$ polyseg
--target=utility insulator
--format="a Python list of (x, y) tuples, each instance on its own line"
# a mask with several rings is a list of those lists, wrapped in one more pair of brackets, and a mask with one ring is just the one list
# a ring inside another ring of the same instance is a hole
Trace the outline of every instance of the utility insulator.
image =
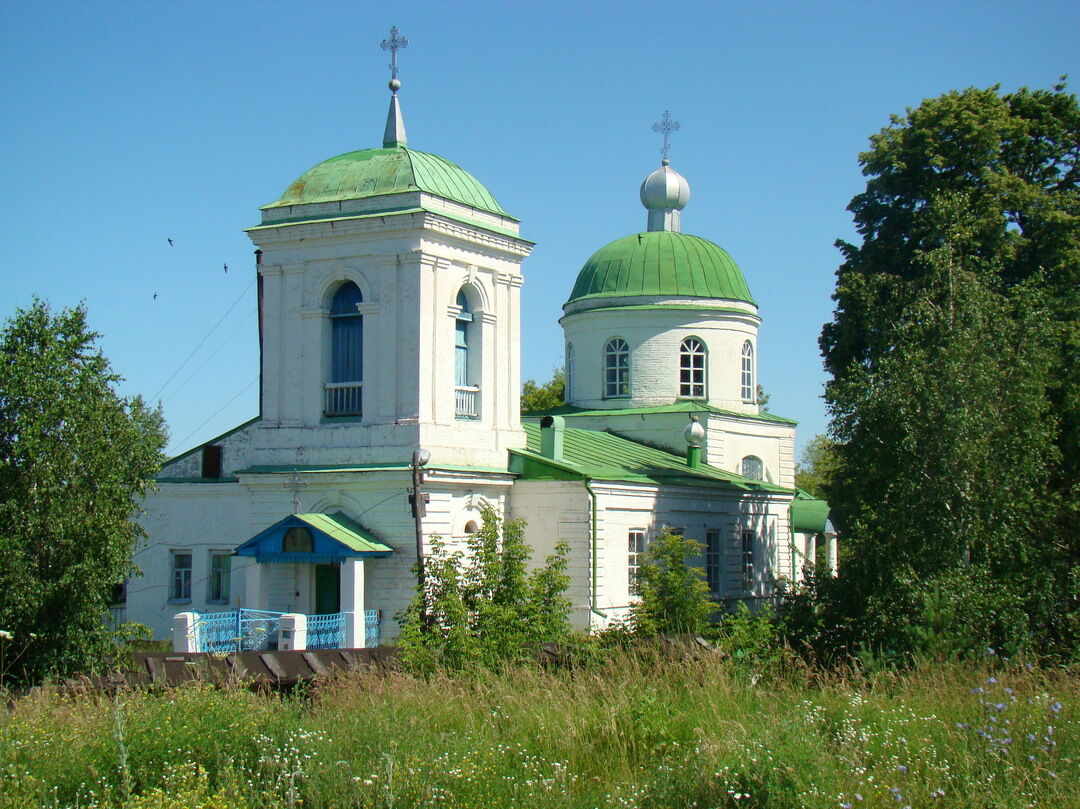
[(413, 517), (425, 517), (427, 512), (426, 506), (430, 499), (430, 494), (425, 492), (421, 494), (419, 505), (417, 504), (415, 494), (410, 493), (408, 499)]

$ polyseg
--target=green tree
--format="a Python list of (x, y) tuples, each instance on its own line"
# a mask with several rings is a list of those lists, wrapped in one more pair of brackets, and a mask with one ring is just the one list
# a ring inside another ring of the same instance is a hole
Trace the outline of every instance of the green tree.
[(431, 671), (438, 667), (454, 670), (477, 664), (493, 668), (533, 655), (543, 642), (561, 642), (570, 636), (567, 564), (568, 546), (559, 544), (543, 565), (529, 572), (531, 551), (524, 539), (524, 524), (520, 521), (501, 521), (492, 509), (486, 508), (480, 530), (469, 537), (465, 551), (452, 549), (436, 538), (425, 560), (426, 593), (419, 593), (401, 618), (402, 628), (399, 641), (406, 664), (416, 671)]
[(65, 675), (94, 666), (108, 647), (109, 632), (103, 621), (113, 590), (132, 570), (131, 556), (143, 532), (133, 519), (162, 462), (166, 437), (160, 412), (146, 407), (140, 397), (124, 398), (115, 392), (119, 378), (96, 345), (98, 335), (88, 329), (83, 305), (53, 315), (46, 303), (36, 299), (29, 308), (18, 310), (0, 333), (0, 532), (0, 628), (11, 635), (6, 652), (7, 675), (17, 682), (33, 682), (48, 674)]
[(631, 609), (631, 624), (635, 633), (648, 636), (664, 633), (674, 634), (700, 632), (707, 628), (709, 616), (718, 609), (711, 600), (703, 569), (696, 562), (702, 557), (703, 547), (700, 542), (677, 534), (666, 532), (651, 542), (637, 572), (637, 589), (641, 599)]
[(540, 386), (532, 379), (525, 381), (522, 387), (520, 407), (522, 413), (527, 413), (544, 410), (555, 407), (564, 403), (565, 393), (565, 371), (561, 368), (555, 368), (553, 372), (552, 379)]
[(819, 434), (814, 436), (805, 446), (795, 469), (795, 486), (820, 499), (828, 499), (827, 490), (831, 484), (836, 464), (835, 449), (835, 442), (826, 435)]
[[(1077, 647), (1077, 595), (1070, 574), (1080, 563), (1080, 446), (1080, 106), (1061, 84), (1049, 91), (1023, 89), (1003, 96), (997, 89), (956, 91), (927, 101), (871, 138), (871, 150), (860, 156), (868, 186), (850, 205), (862, 244), (838, 243), (845, 260), (838, 272), (835, 319), (824, 327), (821, 344), (831, 378), (826, 387), (831, 436), (838, 441), (829, 500), (851, 553), (841, 570), (842, 584), (829, 588), (833, 607), (843, 606), (833, 624), (850, 627), (850, 642), (910, 649), (910, 625), (926, 617), (925, 593), (941, 585), (964, 601), (956, 605), (930, 604), (939, 616), (950, 609), (978, 627), (972, 642), (1057, 644), (1063, 650)], [(1027, 616), (1018, 627), (1015, 611)]]

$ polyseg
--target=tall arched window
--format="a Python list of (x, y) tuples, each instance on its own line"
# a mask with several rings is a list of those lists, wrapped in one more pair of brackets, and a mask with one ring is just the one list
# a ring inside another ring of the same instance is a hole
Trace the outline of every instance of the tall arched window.
[(568, 403), (572, 402), (574, 397), (575, 374), (574, 361), (574, 348), (572, 343), (567, 343), (566, 347), (565, 366), (565, 380), (564, 401)]
[(754, 370), (754, 364), (753, 347), (750, 341), (746, 341), (743, 345), (742, 352), (741, 369), (741, 396), (744, 402), (755, 402)]
[(478, 364), (475, 356), (475, 328), (474, 317), (465, 290), (461, 289), (457, 294), (456, 303), (459, 309), (455, 317), (455, 414), (457, 418), (468, 419), (479, 419), (479, 406), (478, 395), (479, 387)]
[(335, 292), (330, 309), (331, 333), (331, 350), (329, 379), (326, 388), (325, 411), (327, 415), (359, 415), (361, 411), (363, 368), (363, 319), (357, 307), (362, 303), (362, 294), (355, 283), (346, 280)]
[(630, 392), (629, 346), (624, 339), (614, 338), (607, 343), (604, 350), (604, 363), (605, 373), (604, 392), (605, 398), (611, 398), (629, 396)]
[(695, 336), (684, 340), (680, 346), (680, 372), (679, 397), (706, 397), (706, 351), (704, 343)]

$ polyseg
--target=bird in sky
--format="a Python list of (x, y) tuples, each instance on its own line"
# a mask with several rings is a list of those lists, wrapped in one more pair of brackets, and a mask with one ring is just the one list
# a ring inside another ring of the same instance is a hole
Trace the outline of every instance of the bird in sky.
[(171, 238), (167, 238), (167, 240), (170, 246), (173, 246), (173, 241)]
[(224, 271), (227, 275), (228, 271), (228, 266), (226, 262), (224, 265)]
[(158, 299), (158, 295), (155, 291), (155, 293), (153, 293), (153, 299), (156, 300)]

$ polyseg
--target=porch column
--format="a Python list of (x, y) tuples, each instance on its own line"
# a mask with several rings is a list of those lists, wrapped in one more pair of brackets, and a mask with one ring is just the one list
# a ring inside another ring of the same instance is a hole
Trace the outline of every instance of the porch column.
[(363, 648), (365, 644), (365, 571), (363, 558), (348, 558), (343, 561), (340, 578), (340, 608), (346, 617), (346, 627), (345, 648)]
[(832, 534), (826, 533), (826, 549), (829, 569), (834, 577), (837, 573), (838, 561), (838, 551), (836, 534)]
[(341, 565), (340, 588), (340, 605), (341, 611), (352, 611), (363, 612), (365, 607), (365, 574), (363, 558), (346, 558)]
[(263, 569), (263, 565), (259, 564), (254, 557), (250, 557), (245, 576), (246, 581), (244, 607), (250, 609), (266, 609), (268, 596), (267, 587), (268, 581)]

